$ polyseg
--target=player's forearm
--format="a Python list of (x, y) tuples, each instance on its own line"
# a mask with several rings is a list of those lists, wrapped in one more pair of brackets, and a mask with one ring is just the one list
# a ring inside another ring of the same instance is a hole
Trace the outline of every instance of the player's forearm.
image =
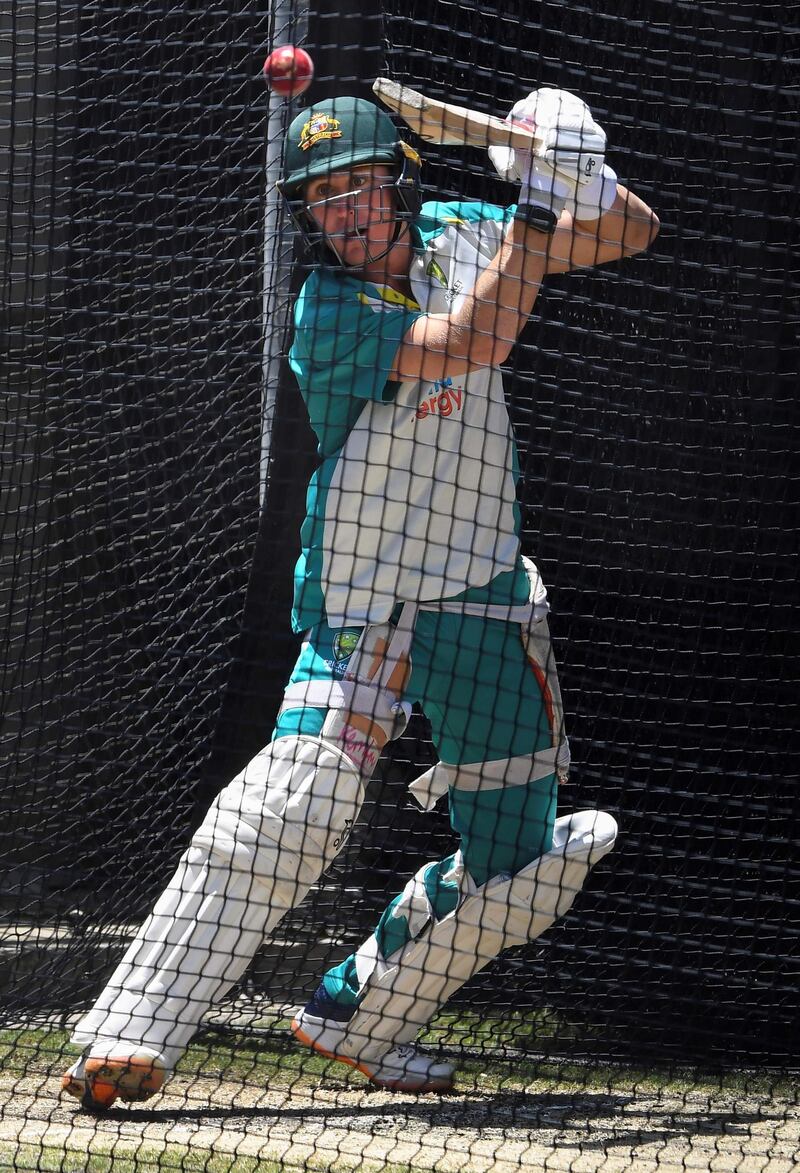
[(618, 183), (616, 197), (610, 209), (594, 221), (574, 220), (568, 212), (563, 213), (553, 240), (547, 272), (553, 274), (583, 267), (592, 267), (637, 254), (648, 248), (658, 233), (660, 224), (657, 216), (644, 201)]
[(520, 220), (511, 220), (497, 255), (479, 277), (474, 287), (450, 315), (432, 314), (419, 319), (408, 331), (399, 349), (391, 378), (430, 381), (463, 374), (474, 366), (495, 366), (505, 361), (523, 328), (532, 309), (547, 270), (547, 259), (551, 238)]
[(472, 362), (496, 366), (505, 361), (529, 317), (547, 271), (550, 236), (528, 226), (522, 220), (511, 220), (501, 246), (492, 262), (480, 276), (471, 294), (460, 308), (460, 314), (471, 331), (471, 348), (469, 356)]
[[(601, 217), (599, 237), (602, 241), (609, 239), (618, 242), (621, 255), (632, 255), (646, 250), (655, 239), (660, 229), (660, 222), (655, 212), (638, 196), (621, 185), (617, 187), (617, 201), (610, 211)], [(575, 226), (585, 231), (583, 223), (577, 222)]]

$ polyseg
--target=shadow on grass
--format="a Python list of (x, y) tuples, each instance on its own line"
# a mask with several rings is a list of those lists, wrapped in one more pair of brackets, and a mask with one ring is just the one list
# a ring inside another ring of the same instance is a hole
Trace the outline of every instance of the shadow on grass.
[(687, 1105), (685, 1118), (673, 1103), (661, 1111), (647, 1094), (638, 1112), (636, 1093), (529, 1093), (518, 1091), (457, 1092), (447, 1096), (429, 1094), (413, 1098), (405, 1093), (399, 1103), (389, 1103), (376, 1097), (384, 1094), (364, 1087), (356, 1104), (327, 1103), (244, 1108), (204, 1106), (156, 1109), (135, 1108), (115, 1109), (103, 1114), (103, 1120), (143, 1124), (181, 1123), (202, 1126), (224, 1125), (238, 1121), (258, 1133), (260, 1126), (297, 1120), (299, 1129), (317, 1121), (327, 1127), (351, 1127), (353, 1131), (368, 1131), (374, 1122), (411, 1126), (411, 1135), (419, 1137), (426, 1128), (457, 1132), (473, 1131), (485, 1138), (488, 1128), (508, 1135), (509, 1130), (533, 1131), (543, 1144), (554, 1143), (589, 1150), (604, 1150), (707, 1136), (751, 1136), (752, 1124), (783, 1123), (786, 1115), (758, 1110), (743, 1112), (734, 1108), (701, 1112)]

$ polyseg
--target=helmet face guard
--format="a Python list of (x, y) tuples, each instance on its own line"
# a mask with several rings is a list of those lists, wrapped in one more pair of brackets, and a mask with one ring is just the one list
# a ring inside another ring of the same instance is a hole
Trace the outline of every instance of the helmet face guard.
[[(368, 259), (373, 262), (381, 259), (394, 245), (417, 214), (421, 205), (421, 197), (418, 178), (419, 164), (410, 159), (401, 151), (395, 174), (384, 179), (380, 185), (384, 190), (388, 189), (395, 194), (393, 215), (396, 225), (395, 231), (389, 244), (382, 252)], [(340, 258), (333, 242), (325, 233), (313, 214), (311, 205), (307, 204), (302, 191), (291, 196), (282, 180), (277, 186), (284, 198), (289, 214), (306, 248), (318, 262), (348, 268)], [(331, 199), (351, 199), (355, 193), (349, 192)]]
[(368, 164), (386, 164), (393, 174), (380, 185), (394, 192), (396, 230), (387, 248), (371, 261), (381, 259), (394, 245), (420, 208), (421, 200), (419, 178), (421, 161), (416, 151), (401, 139), (391, 119), (371, 103), (362, 99), (338, 98), (300, 114), (290, 126), (286, 140), (284, 177), (277, 185), (286, 202), (289, 213), (307, 248), (318, 262), (345, 268), (332, 241), (327, 238), (305, 200), (306, 185), (314, 178)]

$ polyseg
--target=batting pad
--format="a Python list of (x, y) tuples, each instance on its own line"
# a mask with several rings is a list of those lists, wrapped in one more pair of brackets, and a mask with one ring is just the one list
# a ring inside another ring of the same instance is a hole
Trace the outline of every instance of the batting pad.
[(319, 738), (281, 738), (267, 746), (217, 797), (152, 912), (92, 1008), (77, 1024), (71, 1042), (100, 1051), (120, 1042), (150, 1048), (172, 1069), (191, 1039), (203, 1015), (241, 977), (266, 936), (289, 910), (299, 904), (341, 847), (363, 801), (364, 780), (340, 750)]
[(612, 816), (602, 811), (583, 811), (556, 820), (552, 849), (510, 877), (500, 875), (477, 889), (465, 870), (462, 877), (462, 901), (450, 915), (432, 923), (425, 933), (384, 962), (375, 965), (359, 1007), (349, 1026), (340, 1051), (357, 1061), (375, 1060), (392, 1047), (412, 1041), (443, 1004), (465, 983), (505, 949), (535, 940), (571, 908), (591, 868), (614, 847), (618, 827)]

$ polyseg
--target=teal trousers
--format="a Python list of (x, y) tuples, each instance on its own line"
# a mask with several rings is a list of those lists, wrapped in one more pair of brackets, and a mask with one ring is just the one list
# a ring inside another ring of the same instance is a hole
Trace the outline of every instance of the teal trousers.
[[(518, 623), (437, 611), (421, 611), (418, 615), (411, 647), (411, 674), (402, 700), (419, 704), (430, 723), (435, 746), (442, 763), (466, 765), (530, 755), (551, 746), (553, 736), (540, 683), (527, 658)], [(458, 837), (465, 867), (478, 885), (501, 872), (513, 873), (551, 848), (556, 809), (557, 777), (553, 774), (535, 781), (484, 790), (449, 788), (450, 823)], [(343, 679), (361, 629), (332, 629), (322, 624), (309, 633), (291, 677), (291, 683)], [(453, 910), (459, 895), (456, 885), (446, 878), (452, 861), (452, 857), (430, 864), (425, 873), (426, 891), (438, 919)], [(328, 710), (308, 707), (282, 711), (274, 735), (319, 735)], [(387, 959), (410, 938), (404, 917), (393, 915), (399, 895), (388, 905), (375, 930), (381, 954)], [(323, 983), (328, 994), (344, 1005), (355, 1004), (359, 993), (352, 956), (324, 975)]]

